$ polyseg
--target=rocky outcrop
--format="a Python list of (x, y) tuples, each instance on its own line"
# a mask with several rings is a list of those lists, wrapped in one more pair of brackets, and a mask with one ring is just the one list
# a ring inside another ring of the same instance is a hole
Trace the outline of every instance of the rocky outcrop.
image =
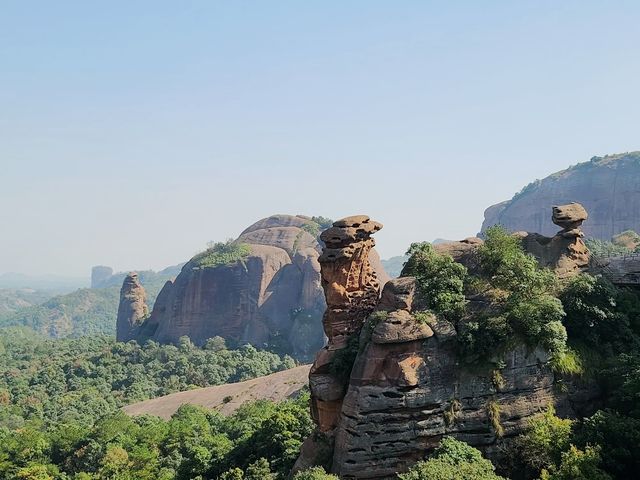
[(536, 257), (541, 266), (553, 269), (559, 278), (565, 278), (587, 270), (589, 266), (590, 255), (587, 247), (582, 239), (584, 235), (581, 229), (582, 222), (588, 218), (587, 212), (581, 204), (571, 202), (571, 204), (553, 207), (552, 222), (563, 228), (551, 238), (535, 233), (518, 232), (522, 239), (524, 249)]
[[(406, 470), (436, 447), (443, 436), (450, 435), (490, 452), (499, 443), (501, 436), (509, 437), (522, 432), (528, 418), (556, 400), (553, 388), (553, 374), (546, 365), (547, 355), (540, 350), (529, 352), (523, 347), (516, 348), (505, 357), (505, 366), (500, 372), (503, 380), (497, 385), (491, 373), (475, 373), (460, 366), (456, 345), (456, 330), (448, 322), (431, 317), (418, 319), (412, 313), (413, 295), (415, 291), (414, 278), (404, 277), (387, 282), (371, 331), (363, 330), (361, 340), (364, 348), (356, 359), (336, 430), (332, 470), (344, 479), (396, 479), (395, 474)], [(499, 418), (492, 420), (492, 414), (497, 407)]]
[(107, 281), (113, 274), (113, 269), (110, 267), (101, 265), (92, 267), (91, 276), (91, 288), (100, 288), (104, 286)]
[[(470, 368), (460, 356), (456, 329), (453, 324), (419, 308), (425, 299), (416, 299), (416, 280), (412, 277), (402, 277), (388, 281), (377, 300), (378, 283), (368, 273), (365, 251), (373, 245), (370, 235), (380, 227), (363, 216), (359, 221), (347, 219), (323, 234), (327, 246), (321, 257), (322, 275), (328, 306), (323, 325), (330, 341), (318, 354), (309, 376), (312, 415), (319, 429), (305, 443), (293, 471), (321, 463), (342, 479), (365, 480), (392, 479), (431, 452), (445, 435), (453, 436), (483, 450), (492, 459), (500, 455), (502, 443), (524, 431), (529, 419), (553, 403), (562, 416), (571, 416), (588, 403), (589, 395), (559, 392), (554, 387), (554, 375), (548, 364), (548, 356), (543, 350), (517, 346), (505, 354), (499, 370)], [(586, 214), (576, 205), (554, 208), (554, 221), (564, 229), (556, 236), (574, 242), (580, 238), (579, 227)], [(481, 239), (469, 239), (440, 246), (439, 250), (473, 266)], [(339, 378), (339, 368), (350, 372), (345, 364), (345, 353), (350, 351), (355, 359), (346, 383)], [(487, 307), (483, 299), (469, 299), (469, 312), (478, 312)]]
[(194, 258), (184, 266), (174, 281), (167, 282), (158, 296), (149, 319), (138, 332), (138, 338), (151, 338), (162, 343), (176, 343), (182, 335), (187, 336), (196, 344), (201, 344), (211, 337), (220, 336), (234, 343), (249, 343), (262, 347), (270, 346), (292, 354), (301, 359), (309, 358), (325, 343), (320, 321), (326, 306), (321, 285), (319, 256), (321, 247), (317, 237), (319, 227), (309, 216), (275, 215), (257, 222), (245, 230), (234, 243), (249, 248), (245, 258), (222, 265), (202, 266)]
[(345, 218), (334, 223), (332, 227), (323, 232), (320, 237), (325, 246), (319, 260), (321, 267), (321, 277), (327, 305), (322, 324), (329, 343), (317, 355), (310, 374), (310, 384), (312, 395), (312, 415), (322, 432), (330, 431), (337, 425), (344, 392), (344, 379), (339, 377), (330, 367), (338, 356), (344, 356), (351, 340), (359, 333), (364, 321), (376, 306), (380, 293), (380, 285), (377, 274), (370, 262), (370, 256), (375, 243), (371, 235), (381, 229), (383, 225), (370, 220), (368, 216), (360, 215)]
[[(549, 237), (537, 233), (525, 232), (515, 232), (514, 234), (521, 238), (523, 249), (533, 255), (541, 266), (550, 268), (562, 279), (587, 270), (590, 262), (590, 253), (583, 240), (584, 234), (581, 229), (582, 223), (589, 217), (586, 210), (580, 203), (574, 203), (552, 207), (551, 221), (562, 229), (554, 235)], [(479, 265), (479, 260), (476, 254), (478, 247), (483, 244), (483, 240), (473, 237), (457, 242), (449, 242), (433, 246), (439, 253), (448, 254), (457, 262), (463, 264), (471, 273), (477, 273)]]
[(543, 235), (552, 236), (554, 232), (552, 226), (547, 223), (547, 205), (558, 205), (579, 202), (589, 211), (590, 218), (584, 229), (585, 236), (607, 240), (625, 230), (640, 231), (640, 151), (622, 154), (591, 158), (591, 161), (579, 164), (530, 184), (508, 201), (490, 207), (486, 210), (482, 231), (495, 224), (500, 224), (512, 231), (538, 232)]
[(146, 293), (144, 288), (140, 283), (137, 272), (131, 272), (125, 278), (120, 293), (120, 297), (116, 325), (116, 339), (119, 341), (128, 341), (134, 338), (135, 331), (144, 321), (148, 315), (148, 308), (146, 304)]

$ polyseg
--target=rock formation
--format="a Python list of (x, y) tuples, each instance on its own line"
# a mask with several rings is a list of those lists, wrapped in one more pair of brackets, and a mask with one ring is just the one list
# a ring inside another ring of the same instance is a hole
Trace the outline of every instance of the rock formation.
[[(489, 457), (498, 457), (502, 442), (523, 432), (530, 418), (553, 402), (561, 415), (571, 416), (587, 405), (588, 396), (559, 392), (554, 387), (554, 375), (549, 367), (547, 354), (540, 348), (532, 350), (522, 345), (507, 352), (498, 377), (494, 371), (466, 367), (459, 355), (456, 329), (453, 324), (421, 309), (416, 297), (416, 280), (412, 277), (402, 277), (387, 281), (378, 300), (378, 283), (367, 264), (365, 252), (374, 245), (370, 236), (381, 226), (365, 217), (349, 217), (322, 234), (326, 246), (321, 257), (322, 277), (328, 304), (323, 324), (330, 343), (319, 352), (310, 373), (311, 411), (318, 429), (304, 444), (294, 472), (319, 463), (346, 480), (390, 480), (430, 453), (447, 434), (484, 450)], [(551, 239), (564, 239), (572, 246), (581, 235), (578, 227), (587, 214), (578, 205), (554, 208), (554, 221), (564, 229)], [(438, 249), (473, 267), (480, 239), (471, 239), (439, 245)], [(483, 299), (468, 298), (468, 312), (479, 312), (488, 307)], [(344, 356), (352, 351), (353, 367), (346, 382), (339, 378), (339, 368), (349, 372)]]
[(141, 325), (148, 315), (148, 308), (146, 304), (146, 293), (144, 288), (140, 283), (137, 272), (131, 272), (125, 278), (120, 293), (120, 297), (116, 325), (116, 339), (119, 341), (128, 341), (133, 338), (135, 329)]
[(486, 210), (482, 231), (495, 224), (500, 224), (512, 231), (523, 231), (536, 232), (549, 236), (554, 235), (553, 227), (547, 223), (547, 209), (550, 204), (566, 204), (579, 201), (590, 213), (589, 221), (584, 230), (585, 236), (606, 240), (626, 230), (640, 231), (640, 151), (624, 154), (596, 157), (587, 162), (579, 164), (530, 184), (510, 200), (490, 207)]
[(371, 235), (381, 229), (382, 225), (362, 215), (345, 218), (336, 222), (319, 236), (325, 245), (320, 259), (322, 284), (325, 294), (327, 307), (322, 322), (328, 343), (317, 355), (310, 374), (310, 385), (312, 393), (312, 414), (322, 432), (330, 431), (336, 426), (344, 393), (344, 381), (333, 372), (331, 366), (338, 355), (344, 355), (344, 350), (349, 349), (349, 340), (359, 333), (365, 319), (373, 310), (377, 304), (380, 292), (380, 285), (377, 274), (370, 262), (370, 256), (375, 243)]
[(580, 228), (583, 222), (589, 216), (583, 206), (577, 203), (571, 204), (553, 207), (552, 222), (563, 228), (551, 238), (536, 233), (518, 232), (522, 239), (524, 249), (536, 257), (541, 266), (552, 268), (561, 279), (586, 270), (589, 266), (590, 254), (582, 238), (584, 234)]
[[(302, 216), (276, 215), (258, 221), (248, 228), (235, 240), (235, 244), (248, 246), (249, 252), (244, 259), (226, 264), (204, 267), (200, 266), (195, 257), (185, 265), (174, 281), (167, 282), (158, 296), (149, 319), (138, 331), (138, 339), (151, 338), (162, 343), (177, 343), (181, 336), (186, 335), (196, 344), (202, 344), (209, 338), (219, 335), (232, 343), (247, 342), (260, 347), (272, 346), (303, 359), (310, 357), (325, 343), (320, 320), (326, 307), (321, 284), (319, 259), (321, 247), (316, 236), (319, 227), (311, 218)], [(379, 265), (379, 258), (372, 254), (371, 261)]]
[[(541, 266), (551, 268), (562, 279), (589, 269), (590, 255), (588, 249), (583, 240), (584, 234), (581, 229), (581, 225), (588, 217), (587, 211), (580, 203), (574, 203), (552, 207), (551, 221), (562, 229), (550, 238), (537, 233), (525, 232), (515, 232), (514, 234), (521, 238), (524, 250), (536, 257)], [(476, 272), (478, 265), (478, 259), (475, 253), (478, 247), (484, 243), (481, 239), (473, 237), (457, 242), (451, 242), (435, 245), (436, 251), (450, 255), (455, 261), (465, 265), (469, 271)]]
[(106, 266), (93, 266), (91, 273), (91, 288), (98, 288), (102, 287), (107, 280), (113, 275), (113, 268)]

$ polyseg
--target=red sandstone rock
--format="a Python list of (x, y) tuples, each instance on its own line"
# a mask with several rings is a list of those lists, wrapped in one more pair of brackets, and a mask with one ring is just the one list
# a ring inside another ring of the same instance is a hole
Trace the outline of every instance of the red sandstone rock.
[(151, 338), (162, 343), (177, 343), (181, 336), (188, 336), (197, 345), (214, 336), (220, 336), (233, 342), (247, 342), (257, 346), (265, 346), (273, 342), (288, 345), (292, 354), (302, 359), (309, 358), (325, 343), (320, 320), (326, 305), (321, 284), (319, 257), (321, 248), (316, 238), (310, 232), (315, 225), (306, 216), (276, 215), (258, 221), (243, 231), (236, 241), (250, 246), (251, 251), (246, 259), (226, 265), (208, 268), (196, 268), (193, 261), (187, 263), (174, 281), (167, 283), (158, 296), (150, 318), (139, 331), (139, 338)]
[(140, 284), (137, 272), (131, 272), (125, 278), (120, 293), (120, 300), (117, 317), (116, 326), (116, 337), (118, 341), (128, 341), (132, 339), (134, 330), (137, 327), (144, 321), (148, 314), (148, 308), (146, 304), (146, 293), (144, 287)]

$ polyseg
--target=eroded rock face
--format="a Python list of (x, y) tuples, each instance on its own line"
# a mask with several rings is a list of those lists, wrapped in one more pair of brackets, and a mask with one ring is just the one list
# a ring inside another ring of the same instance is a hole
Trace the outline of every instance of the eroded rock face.
[(313, 354), (325, 344), (320, 320), (326, 308), (321, 282), (319, 258), (321, 247), (311, 227), (317, 227), (308, 216), (274, 215), (257, 222), (242, 232), (236, 241), (250, 246), (250, 253), (244, 260), (221, 266), (201, 268), (192, 260), (186, 264), (173, 282), (167, 282), (157, 298), (150, 318), (139, 331), (139, 337), (150, 338), (162, 343), (177, 343), (181, 336), (188, 336), (195, 344), (201, 344), (211, 337), (220, 336), (232, 342), (247, 342), (260, 347), (275, 345), (303, 360), (313, 358)]
[[(523, 248), (527, 252), (535, 256), (541, 266), (551, 268), (561, 278), (569, 277), (588, 269), (590, 260), (590, 254), (583, 240), (584, 234), (581, 228), (582, 224), (588, 217), (586, 209), (580, 204), (575, 202), (565, 205), (560, 205), (552, 207), (551, 221), (562, 228), (552, 238), (536, 233), (520, 231), (513, 234), (521, 238)], [(433, 246), (440, 253), (450, 255), (455, 261), (464, 265), (472, 273), (477, 273), (479, 268), (479, 259), (476, 250), (484, 243), (481, 239), (473, 237), (457, 242), (449, 242)]]
[(346, 348), (350, 339), (359, 333), (364, 321), (377, 305), (380, 292), (380, 285), (377, 273), (369, 261), (375, 242), (371, 236), (382, 228), (381, 224), (370, 220), (366, 215), (348, 217), (338, 221), (320, 235), (324, 248), (319, 258), (321, 269), (321, 281), (325, 294), (327, 307), (323, 317), (323, 328), (328, 340), (327, 345), (318, 353), (310, 374), (310, 382), (312, 397), (312, 414), (322, 432), (331, 431), (337, 423), (344, 391), (343, 381), (332, 373), (330, 366), (340, 351)]
[[(591, 394), (569, 387), (569, 393), (560, 393), (554, 386), (554, 375), (549, 366), (547, 353), (540, 349), (531, 350), (522, 345), (504, 355), (504, 366), (499, 372), (466, 366), (459, 355), (456, 329), (453, 324), (430, 313), (417, 311), (425, 299), (416, 299), (416, 283), (414, 277), (401, 277), (387, 282), (376, 305), (372, 307), (375, 287), (368, 293), (367, 282), (354, 283), (354, 279), (367, 278), (355, 274), (366, 269), (357, 252), (368, 247), (374, 226), (362, 230), (358, 236), (350, 228), (350, 221), (328, 230), (326, 254), (321, 256), (323, 285), (327, 288), (328, 307), (324, 322), (328, 337), (338, 340), (332, 345), (343, 345), (350, 335), (358, 335), (357, 355), (347, 384), (340, 383), (331, 367), (343, 350), (330, 345), (319, 352), (309, 377), (312, 395), (312, 415), (319, 429), (305, 444), (294, 470), (321, 463), (342, 479), (361, 480), (391, 480), (433, 451), (446, 434), (482, 449), (489, 458), (499, 458), (502, 444), (525, 430), (531, 417), (553, 403), (561, 417), (589, 413)], [(571, 236), (554, 236), (570, 242), (580, 238), (578, 217), (586, 217), (577, 206), (556, 208), (554, 217)], [(438, 249), (474, 266), (481, 239), (468, 239)], [(349, 299), (364, 300), (360, 306), (350, 306)], [(329, 453), (321, 455), (316, 452), (328, 445)], [(359, 286), (350, 290), (346, 285)]]
[(125, 278), (120, 293), (120, 298), (116, 326), (116, 339), (119, 341), (128, 341), (135, 337), (135, 329), (141, 325), (148, 315), (148, 308), (146, 304), (146, 293), (144, 288), (140, 283), (137, 272), (131, 272)]
[(589, 212), (590, 218), (584, 229), (585, 236), (606, 240), (623, 231), (631, 230), (640, 232), (640, 151), (623, 154), (595, 157), (589, 161), (553, 174), (528, 186), (510, 200), (487, 208), (482, 226), (482, 231), (493, 225), (500, 224), (512, 231), (538, 232), (543, 235), (551, 236), (555, 233), (553, 226), (548, 223), (548, 206), (554, 204), (561, 205), (579, 201)]

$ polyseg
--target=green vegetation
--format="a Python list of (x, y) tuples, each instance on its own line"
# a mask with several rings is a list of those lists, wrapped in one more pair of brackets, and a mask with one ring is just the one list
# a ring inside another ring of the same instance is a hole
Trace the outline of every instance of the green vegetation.
[(19, 429), (28, 421), (38, 421), (46, 425), (75, 422), (90, 425), (99, 417), (129, 403), (188, 389), (245, 380), (295, 366), (293, 360), (247, 346), (234, 350), (227, 350), (222, 339), (211, 339), (202, 349), (194, 347), (186, 337), (182, 339), (179, 346), (160, 345), (150, 341), (142, 347), (134, 342), (117, 343), (111, 338), (102, 336), (84, 337), (78, 339), (48, 340), (34, 334), (27, 329), (3, 329), (0, 340), (0, 428)]
[(450, 256), (438, 254), (428, 242), (412, 244), (406, 254), (410, 256), (402, 271), (402, 276), (415, 276), (418, 290), (417, 298), (419, 306), (433, 312), (442, 317), (452, 321), (459, 319), (465, 312), (464, 282), (467, 274), (466, 268), (453, 260)]
[(326, 473), (323, 467), (313, 467), (313, 468), (300, 472), (299, 472), (294, 476), (293, 480), (339, 480), (338, 476)]
[(602, 355), (610, 356), (620, 352), (640, 348), (640, 299), (637, 294), (629, 290), (617, 288), (604, 278), (583, 274), (572, 279), (560, 295), (566, 314), (564, 321), (568, 334), (573, 342), (580, 343)]
[(214, 268), (219, 266), (231, 264), (245, 259), (250, 255), (251, 251), (250, 245), (243, 243), (238, 243), (230, 239), (225, 242), (210, 242), (207, 249), (203, 252), (195, 256), (191, 261), (193, 268)]
[(119, 286), (97, 289), (80, 289), (71, 293), (54, 297), (38, 305), (21, 308), (4, 316), (0, 315), (0, 327), (17, 326), (26, 326), (44, 335), (54, 338), (77, 337), (85, 335), (107, 334), (115, 335), (115, 322), (119, 300)]
[(501, 411), (499, 403), (494, 400), (490, 400), (487, 405), (487, 415), (490, 422), (493, 428), (494, 432), (497, 437), (501, 437), (504, 436), (504, 429), (501, 423), (500, 417)]
[(325, 230), (332, 226), (333, 220), (326, 217), (318, 216), (314, 216), (300, 228), (310, 234), (315, 238), (319, 237), (320, 233)]
[(349, 338), (345, 347), (335, 351), (333, 358), (330, 365), (330, 372), (345, 386), (348, 384), (355, 361), (359, 351), (359, 334), (352, 334)]
[(626, 247), (621, 245), (617, 245), (610, 241), (602, 240), (593, 238), (585, 239), (585, 243), (593, 256), (611, 256), (622, 255), (632, 253), (632, 250)]
[(584, 240), (592, 255), (596, 256), (609, 256), (624, 255), (640, 251), (640, 235), (632, 230), (627, 230), (612, 237), (611, 241), (609, 241), (591, 238)]
[(454, 439), (450, 437), (445, 437), (429, 460), (417, 463), (406, 473), (397, 475), (400, 480), (500, 480), (504, 478), (497, 475), (494, 467), (490, 461), (482, 457), (480, 451), (463, 442)]
[[(413, 314), (421, 321), (427, 320), (429, 311), (451, 322), (458, 332), (457, 339), (466, 368), (481, 368), (490, 373), (497, 392), (503, 388), (504, 381), (499, 373), (506, 352), (519, 344), (524, 344), (530, 349), (542, 346), (550, 355), (549, 365), (556, 374), (556, 381), (563, 387), (563, 376), (584, 375), (583, 381), (597, 382), (602, 391), (602, 410), (589, 418), (577, 421), (559, 419), (551, 408), (532, 421), (528, 432), (517, 439), (500, 463), (501, 470), (514, 480), (540, 478), (552, 480), (579, 479), (632, 479), (640, 469), (640, 294), (636, 291), (614, 286), (604, 278), (583, 274), (561, 283), (550, 270), (539, 267), (535, 259), (523, 251), (519, 239), (498, 227), (488, 229), (485, 243), (478, 251), (469, 272), (426, 244), (414, 244), (403, 275), (416, 275), (419, 297), (414, 306), (424, 311)], [(404, 479), (431, 478), (465, 478), (458, 470), (425, 465), (439, 458), (435, 457), (416, 466)], [(488, 420), (499, 437), (502, 431), (499, 405), (491, 400), (486, 407)], [(445, 422), (449, 425), (455, 424), (456, 410), (453, 400), (445, 412)]]
[[(119, 301), (119, 294), (124, 274), (113, 276), (120, 278), (119, 284), (106, 287), (90, 289), (84, 288), (62, 295), (57, 295), (52, 297), (42, 298), (43, 292), (36, 296), (28, 296), (29, 299), (42, 299), (35, 304), (9, 308), (17, 302), (7, 305), (4, 309), (0, 306), (0, 327), (25, 326), (34, 330), (43, 335), (53, 338), (77, 337), (102, 334), (115, 336), (116, 319)], [(157, 296), (164, 284), (171, 276), (163, 272), (143, 271), (139, 273), (139, 278), (146, 291), (149, 310), (151, 310)], [(2, 291), (0, 291), (0, 304), (3, 302)]]
[(148, 416), (131, 418), (120, 412), (113, 412), (101, 417), (92, 425), (75, 422), (60, 422), (46, 431), (39, 422), (30, 422), (20, 429), (11, 431), (0, 430), (0, 477), (7, 480), (29, 479), (38, 480), (101, 480), (105, 479), (122, 480), (184, 480), (221, 478), (247, 480), (284, 479), (291, 468), (304, 438), (310, 434), (313, 424), (308, 413), (308, 395), (278, 404), (266, 401), (259, 401), (245, 405), (228, 418), (217, 412), (185, 404), (167, 421)]
[[(418, 292), (415, 308), (434, 312), (439, 318), (448, 320), (456, 326), (461, 349), (468, 363), (486, 362), (499, 363), (503, 354), (509, 349), (522, 342), (531, 347), (540, 345), (553, 355), (562, 356), (566, 354), (567, 333), (562, 323), (564, 313), (561, 301), (556, 297), (557, 281), (552, 271), (539, 267), (534, 257), (524, 253), (519, 240), (499, 227), (492, 227), (486, 231), (486, 240), (478, 253), (479, 271), (469, 275), (466, 268), (447, 255), (439, 254), (429, 243), (417, 243), (412, 245), (408, 252), (410, 256), (401, 274), (416, 277)], [(465, 293), (484, 299), (492, 307), (481, 311), (468, 311)]]

